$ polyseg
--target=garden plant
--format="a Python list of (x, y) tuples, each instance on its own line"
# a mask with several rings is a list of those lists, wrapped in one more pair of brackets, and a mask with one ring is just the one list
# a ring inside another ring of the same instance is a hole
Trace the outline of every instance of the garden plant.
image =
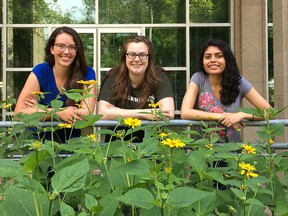
[[(7, 126), (1, 127), (0, 166), (0, 214), (9, 216), (16, 215), (50, 216), (55, 215), (101, 215), (105, 216), (120, 215), (162, 216), (213, 215), (230, 216), (234, 215), (249, 216), (256, 216), (268, 214), (280, 216), (288, 215), (287, 182), (288, 184), (288, 151), (276, 151), (272, 148), (275, 138), (284, 133), (285, 124), (270, 124), (271, 119), (277, 117), (280, 111), (273, 108), (268, 110), (252, 109), (240, 109), (263, 118), (267, 124), (257, 129), (258, 141), (238, 143), (222, 143), (217, 131), (222, 130), (211, 117), (211, 121), (201, 122), (201, 133), (197, 130), (184, 128), (176, 130), (169, 126), (169, 122), (157, 108), (157, 104), (150, 102), (155, 111), (155, 120), (152, 124), (142, 125), (140, 118), (117, 118), (118, 125), (112, 130), (103, 128), (97, 130), (92, 126), (102, 117), (92, 113), (71, 125), (60, 123), (55, 114), (62, 106), (62, 102), (56, 99), (50, 103), (53, 110), (48, 113), (53, 117), (50, 122), (42, 122), (44, 112), (39, 112), (28, 115), (20, 115), (7, 120)], [(58, 143), (53, 139), (45, 140), (39, 135), (44, 131), (53, 131), (59, 128), (93, 129), (91, 133), (70, 139), (69, 133), (65, 144)], [(82, 100), (83, 90), (75, 89), (64, 92), (68, 97), (78, 102)], [(11, 112), (16, 100), (9, 98), (0, 104), (1, 108)], [(144, 142), (136, 143), (133, 134), (139, 130), (145, 130)], [(107, 135), (117, 139), (106, 143), (102, 142), (100, 138)], [(128, 130), (119, 130), (118, 126), (128, 126)], [(45, 93), (38, 92), (36, 97), (45, 97)], [(48, 108), (41, 106), (42, 111)]]

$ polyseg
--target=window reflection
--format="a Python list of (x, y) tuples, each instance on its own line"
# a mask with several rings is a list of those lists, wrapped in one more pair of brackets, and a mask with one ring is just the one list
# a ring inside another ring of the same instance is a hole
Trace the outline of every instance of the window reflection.
[(101, 36), (101, 68), (106, 67), (106, 68), (118, 66), (120, 58), (120, 51), (125, 40), (129, 37), (130, 37), (137, 34), (134, 33), (102, 33)]
[(103, 0), (99, 0), (99, 23), (104, 24), (109, 24), (140, 23), (185, 23), (185, 0), (154, 1), (148, 0), (132, 0), (128, 1), (110, 0), (111, 1)]
[(225, 23), (230, 22), (230, 15), (229, 17), (230, 11), (230, 0), (190, 0), (190, 22), (193, 23)]
[(185, 28), (146, 28), (146, 36), (148, 36), (152, 42), (154, 47), (155, 64), (162, 66), (169, 67), (186, 67), (186, 41)]
[(91, 23), (95, 23), (95, 1), (91, 1), (73, 0), (74, 1), (60, 0), (55, 1), (53, 0), (8, 0), (8, 9), (7, 13), (8, 15), (7, 19), (9, 24), (40, 24), (44, 23), (51, 24), (59, 24), (63, 23), (67, 24), (78, 23), (84, 23), (88, 24)]
[(181, 110), (182, 100), (186, 91), (186, 71), (167, 71), (166, 73), (168, 76), (170, 80), (174, 94), (175, 108), (177, 110)]
[(44, 49), (47, 37), (47, 32), (45, 29), (39, 28), (25, 29), (9, 28), (7, 35), (7, 67), (32, 67), (36, 64), (44, 61)]
[(26, 72), (20, 71), (22, 72), (16, 71), (8, 71), (7, 74), (6, 81), (7, 83), (6, 88), (7, 92), (7, 96), (12, 97), (10, 98), (15, 98), (17, 99), (27, 79), (30, 72)]

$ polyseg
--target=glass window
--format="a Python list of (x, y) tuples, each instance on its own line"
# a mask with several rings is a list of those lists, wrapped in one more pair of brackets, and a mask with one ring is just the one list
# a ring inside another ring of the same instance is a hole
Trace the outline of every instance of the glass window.
[[(2, 51), (3, 47), (1, 44), (0, 49), (1, 47), (0, 53), (1, 51), (0, 56), (0, 101), (3, 100), (2, 97), (3, 81), (3, 54), (2, 56), (3, 52)], [(2, 38), (2, 29), (0, 29), (0, 38)]]
[(200, 53), (202, 49), (202, 46), (210, 39), (220, 39), (226, 42), (226, 43), (230, 44), (230, 28), (228, 27), (210, 27), (206, 28), (202, 27), (204, 28), (190, 28), (190, 74), (192, 77), (192, 74), (196, 72), (199, 68), (198, 62)]
[(175, 110), (180, 110), (181, 108), (183, 98), (186, 91), (186, 71), (167, 71), (167, 74), (170, 80), (174, 94), (175, 108)]
[(269, 103), (270, 103), (273, 108), (274, 106), (274, 71), (273, 66), (274, 68), (273, 59), (273, 27), (269, 27), (268, 30), (268, 83), (269, 99)]
[(87, 65), (93, 67), (94, 63), (94, 47), (93, 34), (89, 33), (79, 33), (80, 36), (83, 44), (85, 54)]
[(36, 64), (44, 61), (44, 49), (47, 38), (47, 31), (41, 28), (27, 29), (23, 28), (19, 29), (15, 28), (9, 28), (7, 32), (7, 67), (32, 67)]
[(186, 67), (186, 41), (185, 28), (146, 28), (146, 36), (149, 37), (153, 44), (154, 48), (155, 64), (165, 67)]
[(53, 24), (68, 23), (95, 23), (95, 1), (91, 1), (73, 0), (74, 1), (60, 0), (55, 1), (53, 0), (15, 0), (8, 0), (8, 10), (7, 15), (8, 23), (13, 24), (27, 24), (25, 23), (33, 24), (37, 24), (48, 23)]
[(272, 0), (268, 0), (268, 23), (273, 23), (273, 4)]
[(154, 1), (148, 0), (131, 0), (127, 1), (119, 0), (99, 0), (99, 23), (104, 24), (116, 24), (133, 23), (131, 24), (140, 23), (185, 23), (185, 0)]
[(1, 7), (0, 14), (0, 23), (3, 24), (3, 15), (2, 10), (3, 6), (3, 2), (4, 1), (0, 0), (0, 9)]
[(136, 34), (134, 33), (102, 33), (101, 36), (101, 68), (107, 67), (106, 68), (114, 67), (119, 65), (120, 51), (124, 42), (127, 38), (132, 36)]
[(190, 0), (190, 22), (193, 23), (226, 23), (230, 22), (230, 0)]
[(13, 98), (17, 99), (27, 79), (30, 72), (26, 72), (20, 71), (22, 72), (16, 71), (9, 71), (7, 72), (6, 81), (7, 83), (6, 88), (7, 92), (7, 96), (9, 96), (12, 98)]

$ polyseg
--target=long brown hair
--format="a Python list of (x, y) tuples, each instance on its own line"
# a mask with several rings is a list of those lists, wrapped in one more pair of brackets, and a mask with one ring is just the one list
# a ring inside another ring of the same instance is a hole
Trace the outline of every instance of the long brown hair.
[(240, 91), (239, 89), (239, 85), (241, 81), (241, 78), (238, 66), (234, 55), (231, 49), (228, 44), (221, 40), (215, 39), (213, 39), (209, 41), (203, 46), (201, 54), (199, 60), (200, 70), (205, 73), (207, 74), (204, 67), (203, 62), (204, 54), (207, 49), (211, 46), (215, 46), (219, 48), (223, 54), (224, 58), (226, 62), (226, 66), (222, 74), (222, 81), (221, 83), (222, 89), (220, 92), (220, 100), (222, 104), (227, 105), (231, 104), (235, 101), (238, 96)]
[[(84, 52), (84, 48), (80, 37), (78, 33), (73, 29), (69, 27), (64, 26), (55, 29), (50, 36), (46, 44), (45, 49), (45, 60), (52, 68), (55, 64), (55, 60), (54, 56), (51, 52), (50, 50), (54, 45), (57, 36), (63, 33), (64, 33), (68, 34), (72, 36), (74, 41), (77, 46), (76, 56), (70, 68), (67, 81), (64, 86), (65, 90), (74, 89), (81, 89), (82, 87), (83, 86), (75, 81), (83, 80), (87, 72), (87, 65)], [(66, 104), (69, 105), (75, 105), (75, 102), (69, 99), (68, 98)]]
[(154, 55), (153, 46), (151, 42), (146, 36), (134, 36), (127, 39), (123, 45), (120, 55), (120, 63), (117, 69), (118, 71), (116, 76), (114, 85), (114, 89), (116, 93), (116, 99), (121, 100), (124, 104), (124, 100), (127, 99), (129, 94), (131, 94), (132, 89), (132, 85), (129, 77), (128, 70), (126, 63), (126, 56), (128, 44), (134, 42), (138, 43), (143, 41), (147, 45), (148, 49), (148, 64), (144, 78), (141, 87), (142, 91), (140, 97), (141, 100), (139, 108), (143, 108), (147, 102), (149, 96), (153, 91), (159, 80), (156, 74), (156, 70), (154, 64)]

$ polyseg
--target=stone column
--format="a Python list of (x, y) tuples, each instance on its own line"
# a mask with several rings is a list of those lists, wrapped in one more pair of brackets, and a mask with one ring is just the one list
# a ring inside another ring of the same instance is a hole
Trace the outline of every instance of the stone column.
[[(278, 0), (273, 2), (273, 42), (274, 76), (274, 92), (275, 108), (280, 109), (288, 105), (288, 0)], [(288, 131), (287, 126), (285, 133), (283, 136), (276, 139), (277, 142), (287, 142), (288, 138)], [(288, 118), (288, 108), (281, 113), (280, 112), (279, 118)]]
[[(266, 40), (265, 35), (265, 1), (259, 0), (252, 1), (248, 0), (242, 0), (238, 1), (235, 1), (235, 19), (234, 23), (235, 29), (235, 53), (241, 75), (246, 78), (263, 97), (267, 100), (267, 86), (266, 73), (267, 75), (266, 66), (266, 59), (265, 52), (266, 54), (265, 44)], [(248, 142), (253, 142), (258, 139), (256, 132), (258, 128), (256, 127), (248, 127), (243, 130), (243, 141)], [(243, 101), (243, 107), (253, 107), (245, 98)]]

